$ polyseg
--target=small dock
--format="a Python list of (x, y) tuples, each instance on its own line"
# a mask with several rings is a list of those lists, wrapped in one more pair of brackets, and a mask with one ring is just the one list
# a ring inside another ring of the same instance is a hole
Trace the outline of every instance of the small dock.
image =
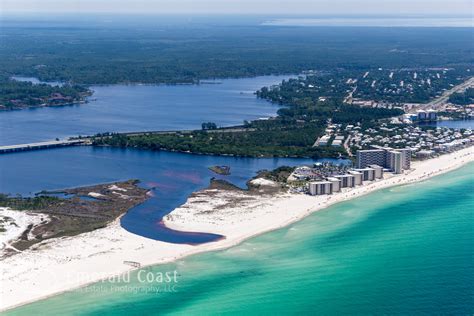
[(76, 145), (80, 145), (85, 144), (86, 140), (56, 140), (54, 141), (41, 142), (35, 143), (14, 145), (0, 146), (0, 154), (17, 152), (26, 151), (45, 149), (60, 147), (72, 146)]

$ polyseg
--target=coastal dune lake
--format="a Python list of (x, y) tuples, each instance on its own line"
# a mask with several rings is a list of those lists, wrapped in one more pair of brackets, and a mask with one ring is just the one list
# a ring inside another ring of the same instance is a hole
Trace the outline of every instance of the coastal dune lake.
[(177, 283), (140, 282), (135, 272), (129, 282), (103, 282), (10, 311), (5, 315), (60, 314), (101, 315), (206, 315), (218, 313), (224, 315), (273, 315), (277, 314), (348, 315), (470, 315), (474, 309), (473, 297), (474, 293), (474, 163), (460, 169), (417, 184), (391, 188), (332, 206), (288, 227), (250, 239), (238, 246), (222, 251), (195, 255), (171, 264), (157, 266), (145, 269), (155, 274), (177, 271)]

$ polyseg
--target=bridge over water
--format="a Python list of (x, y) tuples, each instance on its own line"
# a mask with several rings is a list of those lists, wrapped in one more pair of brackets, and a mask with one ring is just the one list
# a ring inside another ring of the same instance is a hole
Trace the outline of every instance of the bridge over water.
[(16, 152), (25, 151), (37, 150), (44, 149), (59, 147), (64, 147), (68, 146), (81, 145), (86, 143), (86, 140), (78, 139), (74, 140), (60, 140), (41, 142), (25, 144), (11, 145), (4, 146), (0, 146), (0, 154)]
[[(36, 150), (79, 145), (91, 145), (94, 136), (83, 136), (80, 138), (76, 138), (72, 137), (67, 140), (58, 140), (25, 144), (0, 146), (0, 154)], [(110, 137), (113, 135), (136, 136), (145, 135), (161, 135), (181, 133), (182, 134), (191, 133), (195, 130), (171, 130), (167, 131), (139, 131), (131, 132), (109, 133), (105, 133), (100, 136), (105, 137)], [(254, 131), (254, 128), (245, 128), (241, 126), (233, 126), (220, 129), (212, 130), (206, 130), (207, 133), (224, 133), (244, 131)]]

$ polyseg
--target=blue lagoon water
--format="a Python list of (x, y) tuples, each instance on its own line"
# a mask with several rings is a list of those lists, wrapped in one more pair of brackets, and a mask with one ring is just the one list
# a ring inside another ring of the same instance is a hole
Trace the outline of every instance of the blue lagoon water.
[(444, 121), (439, 121), (435, 123), (431, 124), (427, 124), (437, 127), (444, 127), (458, 129), (474, 129), (474, 120), (448, 120)]
[[(257, 159), (186, 154), (169, 152), (101, 147), (82, 147), (82, 146), (0, 155), (0, 192), (14, 194), (31, 195), (42, 190), (53, 190), (132, 179), (140, 180), (142, 186), (151, 190), (152, 197), (142, 204), (129, 211), (121, 220), (122, 226), (129, 231), (150, 238), (171, 242), (195, 243), (214, 240), (221, 236), (179, 233), (160, 226), (161, 218), (178, 206), (184, 203), (191, 193), (208, 186), (212, 177), (226, 180), (245, 189), (246, 182), (260, 170), (270, 170), (282, 165), (291, 165), (310, 164), (316, 161), (309, 159), (276, 158)], [(226, 165), (231, 167), (231, 174), (227, 176), (214, 174), (207, 168), (216, 165)], [(345, 160), (323, 159), (321, 161), (332, 161), (336, 163), (349, 163)]]
[(200, 129), (202, 122), (214, 122), (220, 126), (240, 124), (244, 121), (275, 115), (278, 106), (257, 98), (253, 93), (262, 87), (280, 83), (284, 79), (291, 76), (264, 76), (252, 78), (217, 80), (210, 84), (192, 85), (125, 85), (93, 86), (94, 93), (87, 104), (59, 107), (37, 108), (0, 113), (0, 145), (28, 143), (80, 135), (91, 135), (102, 132), (119, 132), (165, 130)]

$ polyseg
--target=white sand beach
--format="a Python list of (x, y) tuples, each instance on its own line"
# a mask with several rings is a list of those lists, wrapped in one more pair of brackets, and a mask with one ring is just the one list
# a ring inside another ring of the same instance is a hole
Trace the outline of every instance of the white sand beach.
[[(95, 281), (123, 273), (134, 268), (123, 261), (139, 262), (142, 266), (158, 264), (172, 261), (197, 253), (230, 247), (258, 234), (284, 227), (332, 204), (354, 198), (383, 188), (420, 181), (436, 175), (456, 169), (474, 160), (473, 146), (456, 152), (425, 161), (413, 162), (411, 170), (402, 175), (388, 176), (382, 180), (367, 182), (363, 185), (343, 192), (327, 196), (314, 196), (287, 193), (276, 196), (270, 195), (251, 195), (235, 191), (221, 191), (203, 190), (190, 197), (186, 203), (165, 217), (164, 222), (168, 227), (181, 230), (222, 234), (227, 238), (215, 242), (196, 246), (171, 244), (152, 240), (132, 234), (121, 228), (118, 219), (107, 227), (73, 237), (59, 238), (40, 243), (27, 250), (4, 259), (0, 263), (0, 311), (83, 286)], [(259, 185), (275, 185), (267, 180), (258, 180)]]

